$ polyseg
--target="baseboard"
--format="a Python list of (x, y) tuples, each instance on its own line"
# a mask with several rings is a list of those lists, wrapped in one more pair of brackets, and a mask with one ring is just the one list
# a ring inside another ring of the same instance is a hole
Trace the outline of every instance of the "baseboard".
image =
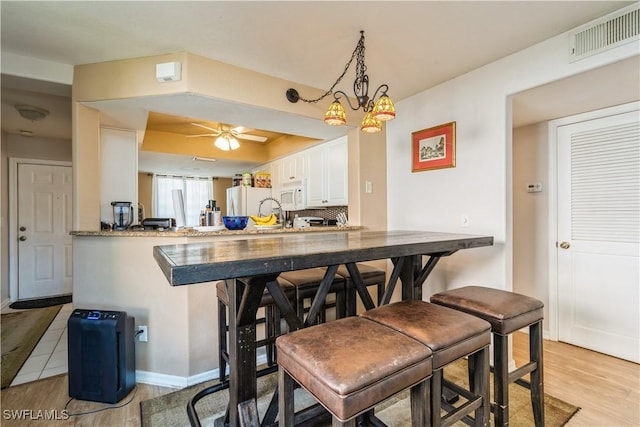
[(4, 300), (3, 300), (0, 306), (0, 310), (4, 310), (6, 308), (11, 304), (11, 300), (8, 298)]
[(185, 377), (158, 373), (138, 370), (136, 372), (136, 382), (151, 385), (175, 388), (184, 388), (194, 384), (210, 380), (218, 377), (218, 369), (206, 372), (193, 376)]
[[(138, 370), (136, 372), (136, 382), (151, 385), (175, 388), (182, 388), (219, 378), (219, 369), (216, 369), (209, 371), (186, 377), (177, 376)], [(257, 363), (258, 365), (266, 363), (266, 355), (260, 355), (257, 359)]]

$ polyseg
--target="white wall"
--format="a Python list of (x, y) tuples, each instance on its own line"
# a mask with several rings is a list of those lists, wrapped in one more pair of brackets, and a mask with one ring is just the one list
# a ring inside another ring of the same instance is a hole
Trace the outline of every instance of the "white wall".
[[(562, 34), (400, 102), (396, 103), (397, 119), (387, 123), (388, 229), (424, 229), (494, 235), (495, 247), (462, 251), (442, 261), (434, 275), (426, 282), (425, 297), (441, 289), (473, 283), (512, 290), (512, 218), (511, 165), (512, 133), (510, 95), (639, 54), (640, 42), (633, 42), (570, 64), (567, 57), (568, 35)], [(445, 123), (457, 121), (457, 167), (416, 173), (411, 173), (411, 132)], [(463, 213), (469, 216), (469, 227), (460, 227), (460, 217)]]

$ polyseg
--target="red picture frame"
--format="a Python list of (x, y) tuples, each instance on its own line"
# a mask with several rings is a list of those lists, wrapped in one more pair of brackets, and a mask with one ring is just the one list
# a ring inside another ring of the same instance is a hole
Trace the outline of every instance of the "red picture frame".
[(455, 167), (456, 131), (456, 122), (448, 123), (418, 131), (412, 132), (412, 172), (417, 172), (436, 169)]

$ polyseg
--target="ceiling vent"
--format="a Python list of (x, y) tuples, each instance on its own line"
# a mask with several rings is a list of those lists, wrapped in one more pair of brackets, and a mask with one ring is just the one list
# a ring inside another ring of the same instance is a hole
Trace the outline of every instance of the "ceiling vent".
[(570, 34), (569, 54), (571, 62), (602, 52), (620, 45), (640, 39), (640, 2), (630, 6), (581, 26), (571, 31)]

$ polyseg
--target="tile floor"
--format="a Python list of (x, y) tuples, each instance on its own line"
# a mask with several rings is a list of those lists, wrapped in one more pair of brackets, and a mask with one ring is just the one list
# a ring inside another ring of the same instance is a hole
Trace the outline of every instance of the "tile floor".
[(64, 305), (39, 342), (11, 384), (12, 386), (68, 372), (67, 326), (67, 321), (73, 309), (72, 303)]

